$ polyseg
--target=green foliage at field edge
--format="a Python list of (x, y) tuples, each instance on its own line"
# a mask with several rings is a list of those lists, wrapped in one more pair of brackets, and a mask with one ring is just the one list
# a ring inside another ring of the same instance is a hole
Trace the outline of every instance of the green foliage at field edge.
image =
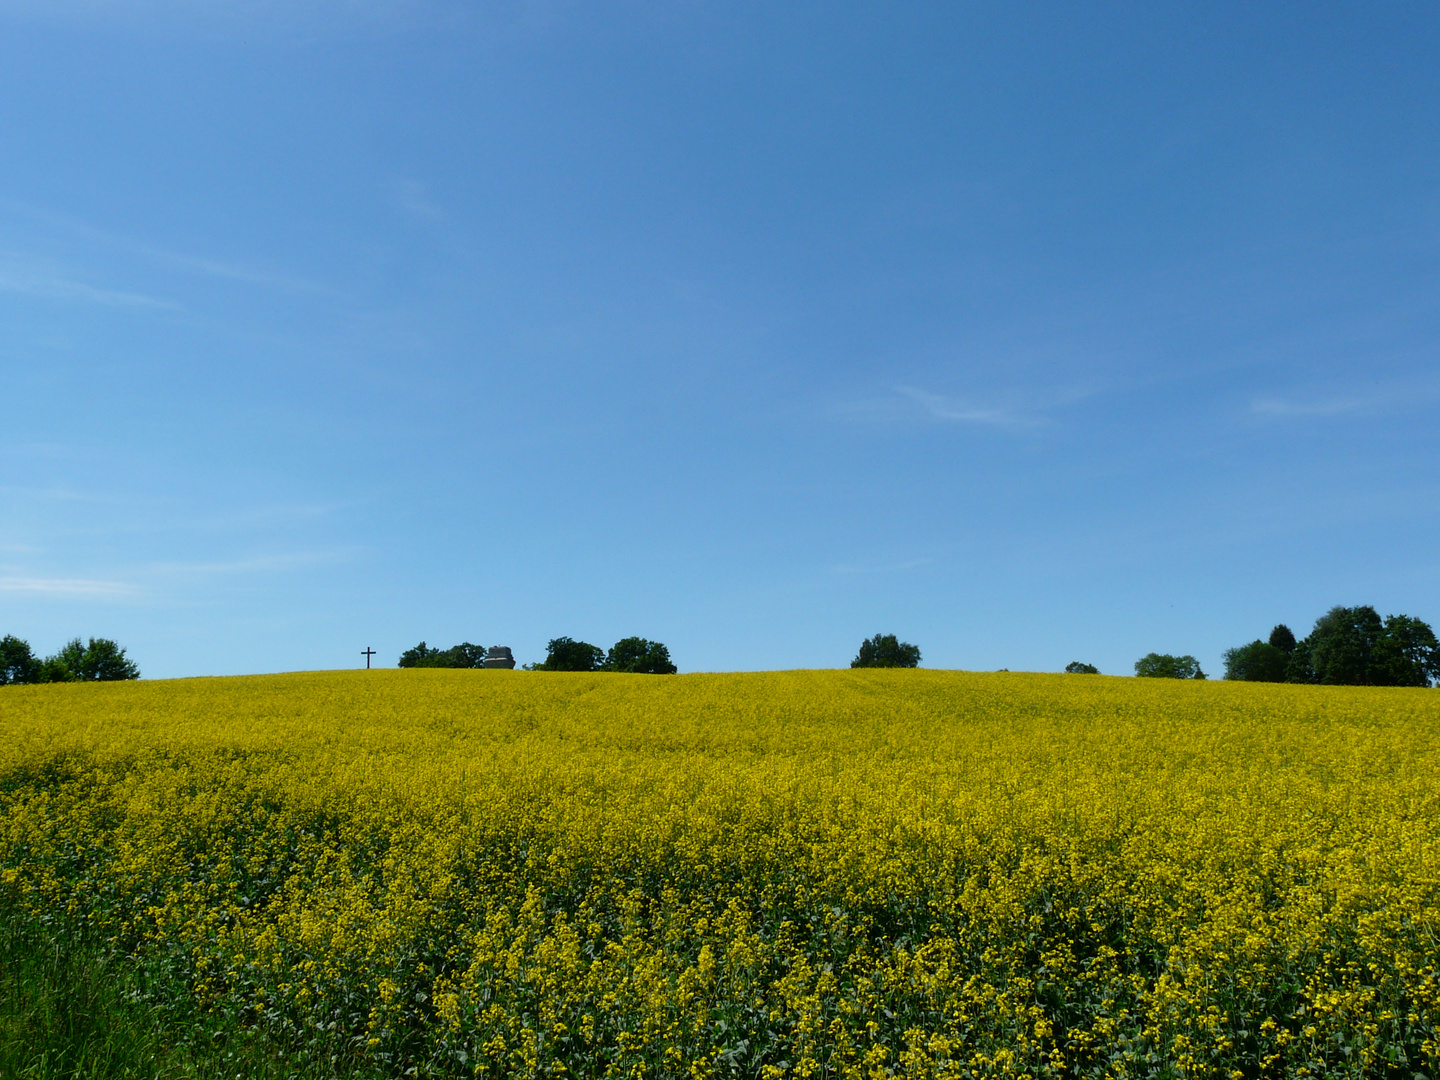
[(372, 1080), (376, 1075), (332, 1055), (284, 1047), (267, 1034), (204, 1017), (195, 1009), (190, 991), (166, 984), (145, 973), (130, 959), (36, 923), (0, 904), (0, 1063), (0, 1076), (12, 1080), (237, 1080)]

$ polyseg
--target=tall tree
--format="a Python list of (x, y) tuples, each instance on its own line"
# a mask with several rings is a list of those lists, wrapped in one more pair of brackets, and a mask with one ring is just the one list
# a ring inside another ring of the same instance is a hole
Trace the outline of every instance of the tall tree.
[(1298, 641), (1287, 658), (1285, 681), (1290, 683), (1315, 684), (1318, 680), (1312, 660), (1311, 642), (1309, 637)]
[(1306, 640), (1314, 681), (1327, 685), (1370, 685), (1374, 678), (1374, 650), (1383, 630), (1382, 620), (1374, 608), (1367, 605), (1355, 607), (1336, 606), (1319, 618)]
[(889, 668), (917, 668), (921, 660), (920, 648), (912, 644), (898, 641), (897, 636), (893, 634), (876, 634), (871, 638), (863, 640), (856, 657), (849, 663), (852, 668), (884, 667)]
[(1405, 687), (1425, 687), (1440, 680), (1440, 645), (1432, 628), (1421, 620), (1405, 615), (1387, 615), (1372, 656), (1372, 681), (1375, 685)]
[(1440, 680), (1440, 646), (1431, 627), (1422, 620), (1405, 615), (1388, 615), (1382, 620), (1373, 607), (1366, 605), (1353, 607), (1335, 606), (1317, 620), (1310, 634), (1296, 644), (1287, 664), (1287, 681), (1333, 685), (1356, 685), (1425, 687)]
[(1270, 634), (1267, 644), (1289, 655), (1293, 651), (1297, 643), (1295, 636), (1288, 626), (1282, 623), (1275, 626)]
[(1091, 664), (1077, 661), (1073, 661), (1066, 666), (1065, 673), (1099, 674), (1098, 668)]

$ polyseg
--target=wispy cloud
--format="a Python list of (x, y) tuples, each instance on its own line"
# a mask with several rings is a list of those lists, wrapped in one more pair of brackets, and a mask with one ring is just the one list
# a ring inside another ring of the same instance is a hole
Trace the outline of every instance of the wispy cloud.
[(114, 492), (99, 492), (60, 487), (41, 488), (19, 485), (0, 485), (0, 494), (32, 499), (55, 501), (106, 504), (124, 504), (130, 501), (125, 495)]
[(1032, 430), (1045, 425), (1049, 421), (1038, 412), (993, 404), (980, 404), (972, 400), (938, 394), (908, 386), (896, 387), (896, 393), (917, 402), (930, 416), (938, 420), (1012, 430)]
[(64, 268), (13, 253), (0, 253), (0, 291), (32, 297), (62, 301), (98, 304), (112, 307), (179, 310), (180, 305), (175, 302), (138, 293), (101, 288), (79, 279)]
[(1431, 376), (1375, 383), (1363, 390), (1325, 394), (1305, 393), (1256, 397), (1250, 400), (1249, 412), (1258, 417), (1281, 419), (1288, 418), (1326, 418), (1353, 415), (1371, 415), (1383, 412), (1433, 404), (1440, 399), (1440, 379)]
[[(233, 261), (199, 256), (155, 245), (104, 229), (74, 217), (13, 200), (0, 198), (0, 210), (52, 228), (75, 238), (141, 258), (159, 266), (206, 277), (295, 293), (325, 295), (345, 299), (345, 294), (329, 286), (297, 276)], [(0, 261), (0, 273), (4, 272), (4, 264)], [(5, 0), (0, 0), (1, 11)]]
[(319, 565), (352, 561), (360, 556), (359, 548), (348, 547), (328, 550), (274, 553), (228, 560), (156, 563), (132, 568), (124, 573), (131, 581), (124, 580), (44, 576), (28, 573), (13, 565), (0, 578), (0, 594), (23, 594), (60, 600), (124, 601), (142, 597), (159, 598), (178, 589), (192, 590), (200, 580), (287, 573), (309, 569)]
[(1383, 403), (1384, 398), (1376, 396), (1358, 396), (1323, 399), (1300, 400), (1270, 397), (1253, 399), (1251, 403), (1251, 412), (1261, 416), (1276, 417), (1331, 417), (1371, 409)]
[(320, 551), (279, 553), (223, 561), (183, 562), (155, 564), (146, 572), (159, 578), (178, 578), (223, 576), (292, 571), (318, 565), (353, 560), (358, 554), (358, 548), (345, 548)]
[(124, 599), (134, 596), (138, 591), (133, 585), (122, 582), (83, 579), (0, 576), (0, 593), (14, 593), (31, 594), (60, 599)]

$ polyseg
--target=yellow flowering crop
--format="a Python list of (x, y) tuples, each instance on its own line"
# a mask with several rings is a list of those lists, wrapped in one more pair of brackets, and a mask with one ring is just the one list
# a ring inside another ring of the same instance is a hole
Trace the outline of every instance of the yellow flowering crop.
[(207, 1008), (305, 1039), (340, 1039), (400, 1074), (606, 1077), (1433, 1076), (1440, 1067), (1440, 692), (886, 669), (662, 677), (425, 669), (0, 689), (0, 901), (59, 926), (84, 926), (142, 961), (181, 973)]

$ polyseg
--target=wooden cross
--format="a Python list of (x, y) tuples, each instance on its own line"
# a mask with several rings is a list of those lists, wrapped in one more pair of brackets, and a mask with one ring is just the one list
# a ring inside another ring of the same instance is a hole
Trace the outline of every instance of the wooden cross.
[(367, 649), (362, 652), (362, 655), (366, 656), (366, 669), (370, 671), (371, 665), (371, 657), (377, 653), (371, 648), (367, 646)]

